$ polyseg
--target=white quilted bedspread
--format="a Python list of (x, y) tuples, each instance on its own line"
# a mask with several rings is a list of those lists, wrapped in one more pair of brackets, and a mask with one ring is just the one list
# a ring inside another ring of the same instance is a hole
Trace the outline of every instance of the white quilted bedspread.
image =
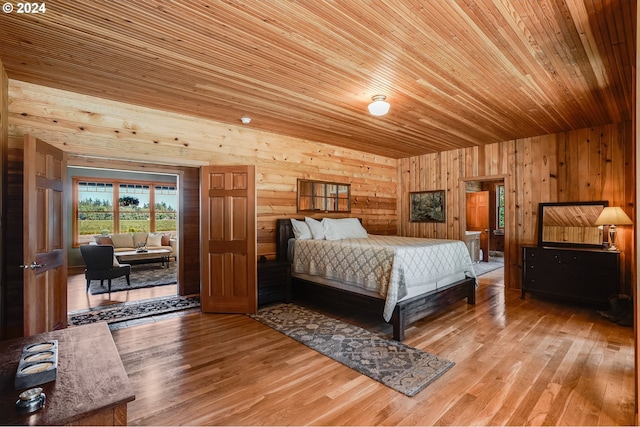
[(314, 275), (343, 282), (376, 292), (385, 299), (384, 320), (389, 321), (397, 301), (407, 295), (408, 288), (422, 284), (436, 282), (455, 273), (464, 272), (467, 277), (475, 277), (471, 259), (466, 246), (463, 241), (451, 240), (369, 235), (370, 238), (334, 240), (296, 240), (292, 268), (293, 272)]

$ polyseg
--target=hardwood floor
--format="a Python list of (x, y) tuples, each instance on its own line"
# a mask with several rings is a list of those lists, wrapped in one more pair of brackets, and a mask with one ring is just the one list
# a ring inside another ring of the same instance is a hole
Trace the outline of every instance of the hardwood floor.
[(177, 294), (177, 285), (168, 285), (156, 287), (139, 289), (135, 289), (128, 291), (123, 291), (104, 294), (94, 295), (86, 291), (86, 283), (84, 273), (80, 273), (71, 269), (68, 273), (67, 290), (67, 311), (71, 312), (84, 309), (141, 300)]
[[(129, 404), (128, 423), (136, 425), (542, 425), (628, 425), (634, 422), (634, 373), (633, 330), (611, 323), (591, 309), (542, 300), (532, 296), (522, 300), (518, 291), (504, 289), (501, 270), (481, 276), (476, 306), (469, 306), (463, 301), (452, 306), (450, 311), (419, 321), (407, 330), (406, 344), (452, 359), (457, 365), (413, 398), (409, 398), (318, 353), (244, 315), (212, 314), (200, 313), (115, 331), (113, 335), (137, 398)], [(375, 319), (361, 318), (349, 313), (348, 320), (390, 335), (391, 327)]]

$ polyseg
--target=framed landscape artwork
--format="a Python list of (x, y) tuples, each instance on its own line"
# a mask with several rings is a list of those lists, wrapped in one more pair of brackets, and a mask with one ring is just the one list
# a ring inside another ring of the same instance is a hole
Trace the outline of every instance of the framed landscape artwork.
[(445, 191), (443, 190), (433, 191), (410, 192), (410, 222), (445, 222)]

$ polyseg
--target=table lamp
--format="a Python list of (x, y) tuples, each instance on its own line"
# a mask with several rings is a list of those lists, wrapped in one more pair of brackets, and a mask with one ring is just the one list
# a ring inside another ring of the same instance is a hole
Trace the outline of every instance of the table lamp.
[(628, 215), (623, 211), (621, 207), (605, 207), (593, 225), (609, 225), (609, 244), (610, 242), (609, 250), (617, 250), (614, 243), (616, 234), (616, 225), (629, 225), (633, 224)]

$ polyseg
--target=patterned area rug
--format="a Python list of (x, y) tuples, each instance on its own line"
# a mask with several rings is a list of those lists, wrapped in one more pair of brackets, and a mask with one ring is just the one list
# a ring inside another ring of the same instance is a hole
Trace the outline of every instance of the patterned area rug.
[(385, 339), (371, 332), (326, 316), (293, 304), (278, 304), (260, 309), (257, 315), (249, 315), (254, 319), (347, 366), (408, 396), (413, 396), (439, 377), (454, 365), (453, 362), (395, 341)]
[(485, 262), (473, 263), (473, 267), (477, 277), (487, 273), (504, 267), (504, 263), (500, 262), (493, 262)]
[(200, 299), (199, 295), (192, 295), (190, 296), (174, 296), (137, 301), (120, 304), (104, 307), (100, 307), (77, 311), (69, 313), (68, 318), (68, 326), (77, 326), (101, 321), (105, 321), (109, 324), (128, 321), (166, 314), (198, 307), (200, 306)]
[[(177, 281), (175, 262), (169, 262), (169, 268), (163, 267), (160, 263), (138, 264), (131, 265), (131, 271), (130, 278), (131, 286), (128, 286), (124, 276), (118, 278), (112, 279), (111, 292), (115, 292), (127, 290), (175, 284)], [(103, 286), (100, 285), (100, 281), (96, 280), (91, 280), (90, 291), (92, 295), (102, 294), (108, 292), (108, 285), (106, 279)]]

